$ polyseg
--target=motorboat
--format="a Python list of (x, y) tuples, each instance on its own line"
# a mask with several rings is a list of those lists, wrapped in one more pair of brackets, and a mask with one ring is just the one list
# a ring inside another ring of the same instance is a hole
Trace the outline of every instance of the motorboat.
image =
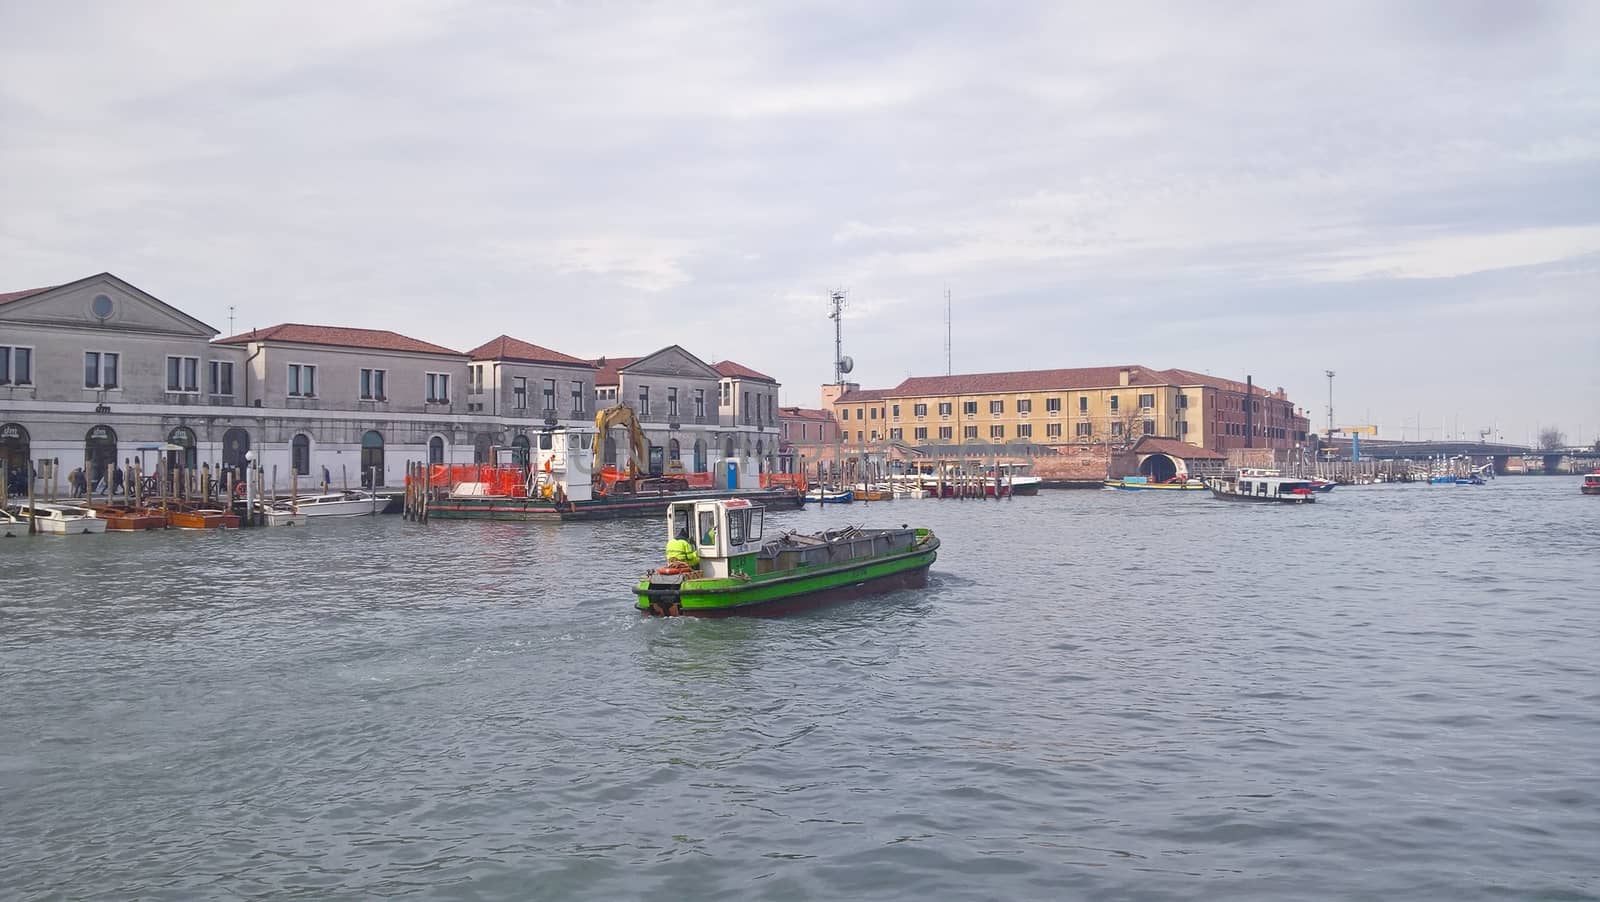
[(24, 532), (29, 519), (33, 521), (36, 533), (58, 535), (98, 534), (106, 531), (108, 521), (96, 516), (92, 509), (75, 505), (55, 503), (36, 503), (31, 506), (20, 506), (12, 508), (12, 513), (22, 521)]
[(1205, 484), (1218, 499), (1231, 501), (1302, 504), (1316, 502), (1316, 493), (1308, 480), (1278, 475), (1247, 475), (1243, 470), (1239, 475), (1209, 478)]
[(167, 527), (185, 530), (235, 529), (240, 527), (240, 519), (238, 515), (222, 509), (202, 507), (198, 505), (172, 504), (166, 510)]
[(817, 487), (807, 492), (804, 497), (807, 502), (826, 504), (847, 504), (855, 502), (855, 495), (852, 489), (834, 490)]
[(928, 569), (936, 559), (940, 541), (930, 529), (905, 527), (878, 529), (847, 527), (808, 534), (789, 532), (768, 539), (763, 535), (764, 506), (741, 499), (672, 503), (667, 511), (668, 562), (648, 572), (634, 585), (637, 611), (656, 616), (770, 615), (844, 599), (926, 585)]
[(256, 508), (261, 517), (261, 522), (270, 527), (286, 526), (291, 527), (297, 526), (302, 527), (308, 525), (308, 517), (306, 512), (296, 509), (296, 504), (285, 502), (269, 505), (258, 504)]
[(296, 502), (299, 513), (311, 518), (369, 516), (382, 511), (390, 501), (369, 491), (350, 490), (346, 491), (311, 495), (298, 498)]
[(1592, 473), (1586, 474), (1580, 488), (1581, 493), (1585, 495), (1600, 495), (1600, 469), (1595, 469)]
[(96, 514), (107, 521), (107, 531), (138, 531), (162, 529), (168, 528), (166, 514), (159, 509), (112, 506), (93, 506)]
[(19, 517), (8, 509), (0, 507), (0, 537), (10, 537), (25, 536), (29, 533), (27, 521)]
[(1164, 481), (1156, 481), (1144, 476), (1129, 476), (1115, 479), (1108, 479), (1103, 482), (1104, 489), (1122, 491), (1204, 491), (1207, 487), (1203, 480), (1193, 477), (1176, 476)]
[(1311, 478), (1309, 481), (1314, 492), (1325, 493), (1331, 492), (1338, 484), (1332, 481), (1319, 478)]

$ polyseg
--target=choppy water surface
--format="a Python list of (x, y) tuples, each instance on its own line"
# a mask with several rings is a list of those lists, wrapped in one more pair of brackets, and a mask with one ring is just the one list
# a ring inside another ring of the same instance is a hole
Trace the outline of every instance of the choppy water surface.
[(408, 524), (396, 517), (227, 534), (175, 533), (0, 541), (0, 894), (7, 898), (722, 898), (1597, 898), (1600, 881), (1600, 498), (1580, 497), (1572, 480), (1503, 479), (1483, 488), (1343, 488), (1310, 509), (1261, 508), (1190, 497), (1078, 491), (1003, 502), (909, 501), (772, 516), (768, 527), (813, 529), (848, 522), (930, 524), (945, 542), (929, 588), (775, 620), (647, 620), (634, 615), (627, 587), (664, 544), (660, 525)]

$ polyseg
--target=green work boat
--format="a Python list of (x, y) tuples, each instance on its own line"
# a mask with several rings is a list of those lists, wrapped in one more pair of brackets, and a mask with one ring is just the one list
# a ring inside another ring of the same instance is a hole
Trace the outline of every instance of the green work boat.
[(918, 528), (865, 529), (853, 527), (812, 534), (789, 532), (763, 541), (764, 508), (745, 499), (674, 502), (666, 515), (669, 553), (678, 559), (645, 575), (634, 587), (639, 611), (660, 616), (723, 616), (736, 614), (769, 615), (894, 589), (923, 587), (940, 543), (931, 530)]

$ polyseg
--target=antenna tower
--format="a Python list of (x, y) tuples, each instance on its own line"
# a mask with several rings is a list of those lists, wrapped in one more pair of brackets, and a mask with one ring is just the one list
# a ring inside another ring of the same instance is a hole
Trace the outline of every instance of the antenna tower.
[(844, 376), (853, 370), (853, 360), (849, 357), (844, 355), (842, 349), (842, 327), (843, 311), (847, 303), (846, 292), (839, 290), (834, 290), (830, 296), (831, 311), (828, 317), (835, 322), (835, 383), (842, 388), (844, 381)]
[(234, 335), (234, 313), (235, 309), (233, 305), (229, 305), (229, 309), (228, 320), (229, 324), (228, 335)]
[(951, 291), (947, 288), (945, 292), (946, 308), (945, 314), (946, 324), (945, 349), (947, 361), (947, 376), (952, 375), (953, 371), (952, 364), (952, 325), (951, 302)]
[(1334, 430), (1333, 386), (1333, 382), (1336, 372), (1330, 369), (1324, 372), (1328, 380), (1328, 422), (1327, 433), (1330, 437)]

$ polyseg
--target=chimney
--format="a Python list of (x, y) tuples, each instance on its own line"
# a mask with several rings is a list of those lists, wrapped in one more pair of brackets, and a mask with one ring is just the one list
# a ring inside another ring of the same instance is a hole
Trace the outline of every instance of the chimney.
[(1246, 440), (1246, 448), (1253, 448), (1253, 378), (1247, 374), (1247, 396), (1245, 402)]
[(1119, 386), (1126, 387), (1130, 385), (1131, 379), (1131, 369), (1126, 367), (1120, 369), (1119, 376)]

